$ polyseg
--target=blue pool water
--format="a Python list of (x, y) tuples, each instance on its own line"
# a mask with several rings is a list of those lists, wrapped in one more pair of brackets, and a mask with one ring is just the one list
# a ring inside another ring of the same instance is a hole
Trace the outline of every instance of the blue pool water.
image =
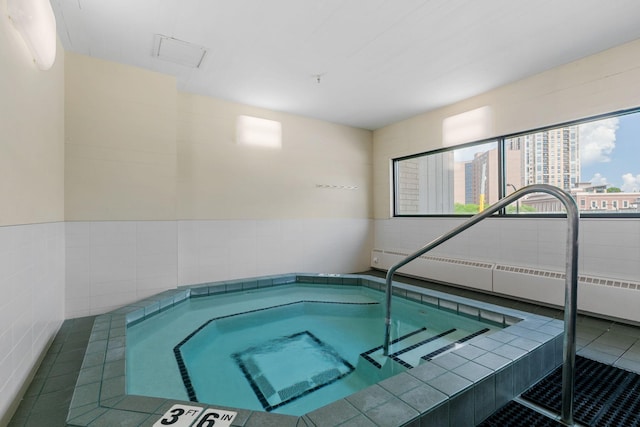
[(353, 393), (381, 380), (463, 344), (465, 340), (478, 334), (490, 333), (499, 327), (403, 299), (394, 300), (393, 337), (406, 337), (391, 347), (393, 360), (383, 357), (381, 349), (384, 327), (384, 294), (378, 291), (360, 286), (298, 284), (190, 299), (183, 303), (127, 328), (126, 393), (203, 402), (218, 405), (296, 415), (300, 415)]

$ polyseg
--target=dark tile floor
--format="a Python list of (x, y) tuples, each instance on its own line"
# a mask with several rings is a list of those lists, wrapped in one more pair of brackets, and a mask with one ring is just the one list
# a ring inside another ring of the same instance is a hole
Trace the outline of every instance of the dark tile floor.
[(42, 362), (34, 378), (24, 396), (8, 427), (52, 427), (65, 426), (67, 414), (75, 385), (92, 329), (95, 316), (66, 320), (61, 327)]

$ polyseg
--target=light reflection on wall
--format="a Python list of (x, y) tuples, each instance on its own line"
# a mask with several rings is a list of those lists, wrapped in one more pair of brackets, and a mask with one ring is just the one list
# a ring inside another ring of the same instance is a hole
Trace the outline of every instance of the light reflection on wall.
[(242, 115), (237, 117), (236, 126), (236, 142), (240, 145), (278, 149), (282, 148), (282, 127), (281, 122), (249, 116)]
[(448, 117), (443, 120), (443, 146), (451, 146), (471, 142), (483, 140), (493, 136), (493, 116), (491, 107), (486, 106)]

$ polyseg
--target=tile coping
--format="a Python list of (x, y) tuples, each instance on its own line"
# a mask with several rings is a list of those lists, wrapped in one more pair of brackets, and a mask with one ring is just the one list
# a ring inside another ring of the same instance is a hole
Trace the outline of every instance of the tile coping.
[[(376, 425), (404, 425), (423, 419), (454, 421), (460, 402), (478, 402), (471, 410), (476, 423), (480, 422), (500, 406), (519, 394), (562, 363), (563, 324), (560, 320), (402, 283), (394, 282), (394, 295), (486, 322), (500, 325), (505, 328), (486, 337), (475, 337), (459, 348), (300, 417), (175, 400), (126, 394), (125, 368), (126, 328), (190, 298), (298, 283), (363, 286), (384, 292), (385, 279), (362, 275), (292, 273), (288, 274), (190, 285), (166, 291), (96, 317), (68, 413), (67, 426), (95, 426), (119, 424), (125, 418), (129, 425), (152, 426), (176, 403), (238, 412), (231, 426), (248, 427), (263, 425), (267, 417), (279, 425), (314, 426), (320, 421), (322, 426), (339, 425), (350, 420), (356, 422), (364, 417)], [(392, 385), (399, 382), (405, 386), (399, 388)], [(371, 407), (371, 401), (380, 403)]]

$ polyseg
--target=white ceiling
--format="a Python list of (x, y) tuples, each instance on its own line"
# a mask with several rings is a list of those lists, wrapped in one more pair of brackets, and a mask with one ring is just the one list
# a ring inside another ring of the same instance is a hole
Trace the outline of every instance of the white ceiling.
[[(491, 89), (624, 43), (640, 38), (640, 0), (50, 0), (56, 15), (59, 35), (66, 50), (176, 76), (178, 90), (206, 95), (279, 111), (287, 112), (368, 129), (375, 129), (390, 123), (482, 93)], [(206, 47), (207, 52), (199, 68), (176, 64), (153, 55), (159, 34)]]

